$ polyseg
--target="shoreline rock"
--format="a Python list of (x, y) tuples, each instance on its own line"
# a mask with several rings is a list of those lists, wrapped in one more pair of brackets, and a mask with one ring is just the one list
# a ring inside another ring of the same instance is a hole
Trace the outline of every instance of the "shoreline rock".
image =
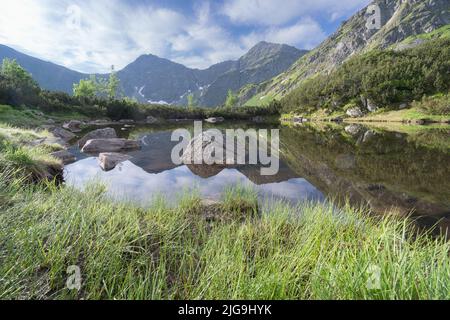
[(102, 129), (98, 129), (90, 132), (83, 137), (78, 141), (78, 146), (82, 149), (88, 140), (97, 139), (113, 139), (118, 137), (116, 132), (115, 129), (111, 128), (106, 128)]
[(76, 157), (72, 154), (66, 150), (63, 150), (59, 151), (51, 153), (51, 156), (60, 160), (61, 160), (64, 165), (72, 163), (76, 161)]
[(108, 171), (112, 170), (117, 167), (120, 163), (130, 160), (132, 157), (128, 155), (119, 153), (101, 153), (100, 152), (98, 160), (99, 159), (100, 166), (104, 171)]
[(136, 150), (140, 149), (140, 145), (138, 141), (134, 140), (121, 139), (117, 138), (111, 139), (96, 139), (88, 140), (83, 147), (81, 151), (84, 153), (89, 153), (93, 154), (98, 153), (105, 153)]
[(52, 130), (53, 135), (57, 137), (62, 139), (65, 142), (67, 142), (75, 138), (76, 136), (75, 134), (62, 128), (57, 127)]

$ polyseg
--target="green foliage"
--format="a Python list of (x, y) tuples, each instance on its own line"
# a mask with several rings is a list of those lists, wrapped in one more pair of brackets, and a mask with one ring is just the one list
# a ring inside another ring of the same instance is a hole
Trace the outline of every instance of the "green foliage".
[(419, 102), (413, 102), (413, 107), (415, 107), (429, 115), (450, 115), (450, 94), (446, 94), (444, 95), (437, 95), (429, 97), (425, 97)]
[(120, 81), (114, 68), (114, 66), (112, 66), (111, 71), (107, 85), (107, 97), (110, 99), (115, 99), (119, 97), (119, 92), (118, 92), (120, 85)]
[(285, 97), (282, 101), (284, 112), (294, 112), (311, 113), (320, 109), (327, 109), (331, 112), (342, 109), (346, 104), (355, 103), (362, 105), (361, 97), (367, 98), (380, 107), (394, 108), (401, 103), (419, 100), (424, 96), (441, 92), (448, 92), (450, 85), (450, 39), (437, 39), (429, 42), (410, 50), (400, 51), (374, 51), (351, 59), (329, 75), (319, 75), (306, 81), (298, 88)]
[(192, 94), (189, 94), (187, 98), (188, 100), (188, 106), (187, 104), (188, 109), (192, 110), (193, 109), (197, 106), (197, 102), (195, 98), (194, 94), (190, 93)]
[[(186, 194), (177, 207), (171, 207), (159, 200), (145, 210), (129, 204), (119, 204), (107, 199), (101, 186), (91, 186), (84, 193), (68, 187), (23, 187), (16, 183), (7, 183), (6, 175), (0, 174), (0, 241), (2, 254), (0, 292), (0, 299), (153, 299), (436, 299), (449, 299), (449, 243), (440, 238), (432, 240), (424, 236), (417, 236), (410, 225), (402, 220), (389, 217), (376, 220), (369, 217), (363, 212), (349, 208), (338, 210), (332, 205), (313, 204), (305, 203), (295, 208), (282, 204), (260, 208), (261, 215), (254, 215), (257, 210), (240, 212), (235, 203), (252, 204), (256, 200), (238, 192), (226, 196), (224, 204), (207, 213), (196, 196)], [(82, 272), (82, 287), (80, 291), (67, 289), (67, 267), (77, 265)], [(374, 288), (368, 286), (374, 265), (380, 276)]]
[(14, 60), (4, 59), (0, 69), (0, 103), (9, 104), (30, 104), (35, 103), (40, 91), (38, 84), (33, 79), (31, 75), (27, 72)]
[(78, 84), (74, 84), (73, 91), (74, 96), (78, 98), (90, 98), (90, 99), (94, 98), (99, 91), (99, 84), (97, 81), (95, 76), (91, 76), (90, 79), (82, 79)]
[(37, 83), (28, 72), (19, 65), (16, 60), (6, 59), (3, 60), (1, 68), (0, 73), (3, 77), (11, 82), (15, 86), (19, 88), (28, 88), (37, 89), (38, 85)]
[(238, 98), (236, 94), (231, 90), (229, 90), (228, 93), (226, 100), (225, 105), (226, 108), (230, 109), (235, 108), (238, 102)]
[[(191, 96), (189, 108), (185, 108), (173, 106), (141, 104), (134, 99), (125, 97), (119, 99), (118, 89), (120, 85), (114, 74), (108, 81), (104, 79), (93, 76), (89, 79), (85, 79), (74, 85), (74, 96), (59, 92), (54, 92), (38, 89), (25, 95), (22, 89), (10, 83), (0, 73), (0, 104), (13, 106), (16, 111), (14, 117), (3, 117), (0, 111), (0, 119), (10, 120), (15, 124), (20, 124), (23, 119), (23, 112), (29, 112), (26, 110), (37, 108), (47, 113), (51, 113), (52, 117), (57, 115), (62, 117), (70, 114), (81, 115), (92, 118), (109, 117), (114, 120), (126, 119), (144, 120), (149, 116), (165, 119), (199, 119), (218, 116), (235, 120), (244, 120), (250, 117), (278, 115), (278, 109), (271, 106), (260, 108), (240, 108), (231, 110), (226, 108), (209, 109), (196, 107), (195, 99)], [(42, 114), (40, 117), (26, 122), (31, 124), (45, 121)]]

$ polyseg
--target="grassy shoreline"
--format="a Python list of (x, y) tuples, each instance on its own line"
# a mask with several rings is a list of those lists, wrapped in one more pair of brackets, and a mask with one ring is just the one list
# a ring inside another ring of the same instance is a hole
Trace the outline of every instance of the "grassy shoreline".
[(281, 114), (281, 122), (292, 122), (296, 118), (303, 118), (303, 117), (309, 121), (327, 122), (340, 120), (339, 121), (350, 123), (387, 123), (422, 124), (450, 124), (450, 116), (446, 115), (433, 115), (427, 114), (415, 108), (392, 111), (383, 111), (357, 118), (349, 117), (342, 112), (329, 115), (326, 115), (322, 113), (318, 113), (306, 116), (295, 114)]
[[(8, 127), (2, 129), (2, 141), (14, 146), (21, 156), (11, 158), (11, 165), (0, 169), (0, 299), (450, 299), (450, 244), (442, 237), (434, 238), (417, 232), (409, 220), (399, 219), (389, 214), (382, 218), (370, 217), (367, 211), (348, 207), (338, 209), (331, 204), (307, 203), (294, 207), (280, 202), (272, 206), (259, 206), (254, 191), (237, 187), (228, 189), (220, 203), (205, 205), (195, 193), (181, 195), (177, 207), (168, 206), (161, 197), (146, 209), (133, 204), (113, 202), (107, 197), (103, 185), (93, 185), (82, 192), (69, 187), (59, 186), (45, 178), (37, 184), (24, 181), (31, 169), (48, 147), (29, 146), (29, 142), (46, 133)], [(80, 268), (81, 286), (79, 291), (66, 288), (72, 274), (70, 266)], [(8, 156), (9, 149), (0, 148), (1, 157)]]
[[(450, 244), (444, 240), (417, 236), (409, 222), (388, 216), (379, 220), (371, 219), (364, 211), (347, 208), (338, 211), (331, 205), (307, 203), (295, 208), (281, 203), (273, 207), (257, 208), (255, 195), (248, 189), (230, 189), (213, 209), (204, 206), (196, 195), (183, 195), (177, 208), (168, 207), (162, 199), (146, 209), (127, 204), (116, 204), (106, 198), (100, 186), (93, 186), (84, 193), (70, 188), (42, 187), (24, 187), (16, 183), (6, 184), (4, 174), (0, 180), (2, 194), (0, 227), (1, 263), (0, 299), (15, 299), (446, 299), (450, 298), (450, 261), (448, 257)], [(79, 266), (82, 279), (80, 291), (66, 289), (66, 282), (71, 273), (66, 272), (69, 266)]]

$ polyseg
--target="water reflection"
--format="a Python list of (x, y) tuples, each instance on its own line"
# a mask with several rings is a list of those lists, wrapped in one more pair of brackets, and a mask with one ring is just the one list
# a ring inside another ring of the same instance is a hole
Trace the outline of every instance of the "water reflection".
[(142, 168), (129, 161), (123, 163), (111, 171), (105, 172), (99, 167), (97, 158), (91, 157), (70, 165), (66, 169), (66, 183), (84, 188), (91, 181), (100, 181), (108, 185), (108, 193), (115, 198), (137, 202), (144, 205), (149, 204), (155, 196), (161, 195), (171, 202), (175, 201), (182, 191), (194, 190), (204, 197), (211, 199), (220, 199), (224, 189), (231, 185), (250, 186), (256, 190), (261, 200), (274, 199), (283, 199), (294, 204), (303, 200), (324, 201), (324, 195), (303, 178), (291, 178), (286, 181), (260, 184), (253, 182), (237, 169), (224, 169), (216, 175), (208, 178), (203, 178), (195, 174), (186, 166), (182, 166), (159, 173), (149, 173)]
[(157, 194), (162, 194), (171, 200), (184, 189), (197, 189), (203, 197), (218, 198), (225, 187), (235, 184), (251, 185), (257, 190), (261, 199), (274, 198), (287, 200), (293, 203), (309, 200), (323, 201), (327, 197), (339, 201), (349, 200), (352, 204), (368, 206), (375, 214), (393, 210), (400, 215), (413, 215), (420, 218), (428, 225), (438, 223), (449, 224), (450, 210), (450, 130), (449, 126), (437, 127), (411, 127), (400, 126), (393, 129), (381, 127), (369, 127), (358, 125), (311, 124), (298, 127), (282, 127), (280, 134), (280, 172), (275, 176), (261, 176), (259, 166), (245, 166), (222, 168), (203, 166), (197, 167), (175, 166), (171, 160), (171, 150), (178, 143), (170, 141), (171, 131), (144, 127), (121, 133), (126, 138), (142, 140), (142, 150), (128, 153), (134, 158), (110, 172), (102, 172), (95, 157), (80, 154), (76, 145), (70, 150), (77, 155), (79, 161), (66, 167), (66, 182), (81, 188), (96, 177), (108, 184), (110, 193), (118, 197), (145, 203)]

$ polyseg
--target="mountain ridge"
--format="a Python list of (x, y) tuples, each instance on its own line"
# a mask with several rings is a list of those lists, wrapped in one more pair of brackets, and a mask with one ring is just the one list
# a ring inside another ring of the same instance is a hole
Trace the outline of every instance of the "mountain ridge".
[[(385, 49), (403, 41), (409, 37), (429, 33), (450, 23), (450, 1), (446, 0), (375, 0), (365, 8), (359, 11), (349, 19), (341, 24), (340, 28), (317, 47), (294, 63), (288, 70), (252, 89), (255, 94), (247, 101), (247, 105), (258, 105), (267, 103), (271, 101), (280, 99), (300, 85), (305, 80), (319, 73), (326, 74), (333, 70), (355, 54), (360, 54), (377, 48)], [(380, 7), (381, 15), (381, 28), (377, 30), (367, 28), (369, 6), (375, 4)], [(240, 92), (241, 98), (246, 92)]]
[[(145, 54), (138, 57), (132, 62), (117, 72), (123, 92), (126, 96), (134, 98), (141, 102), (148, 103), (175, 104), (183, 105), (187, 103), (188, 94), (194, 94), (199, 105), (212, 107), (223, 104), (229, 89), (237, 91), (251, 82), (256, 85), (271, 78), (277, 74), (284, 71), (306, 51), (282, 44), (277, 44), (261, 41), (252, 48), (240, 59), (221, 62), (204, 69), (193, 69), (167, 59), (151, 54)], [(0, 45), (0, 60), (7, 58), (16, 59), (38, 82), (44, 90), (61, 91), (71, 94), (74, 83), (78, 83), (82, 79), (89, 78), (90, 74), (78, 72), (62, 66), (27, 55), (4, 45)], [(103, 78), (109, 74), (94, 74)]]

